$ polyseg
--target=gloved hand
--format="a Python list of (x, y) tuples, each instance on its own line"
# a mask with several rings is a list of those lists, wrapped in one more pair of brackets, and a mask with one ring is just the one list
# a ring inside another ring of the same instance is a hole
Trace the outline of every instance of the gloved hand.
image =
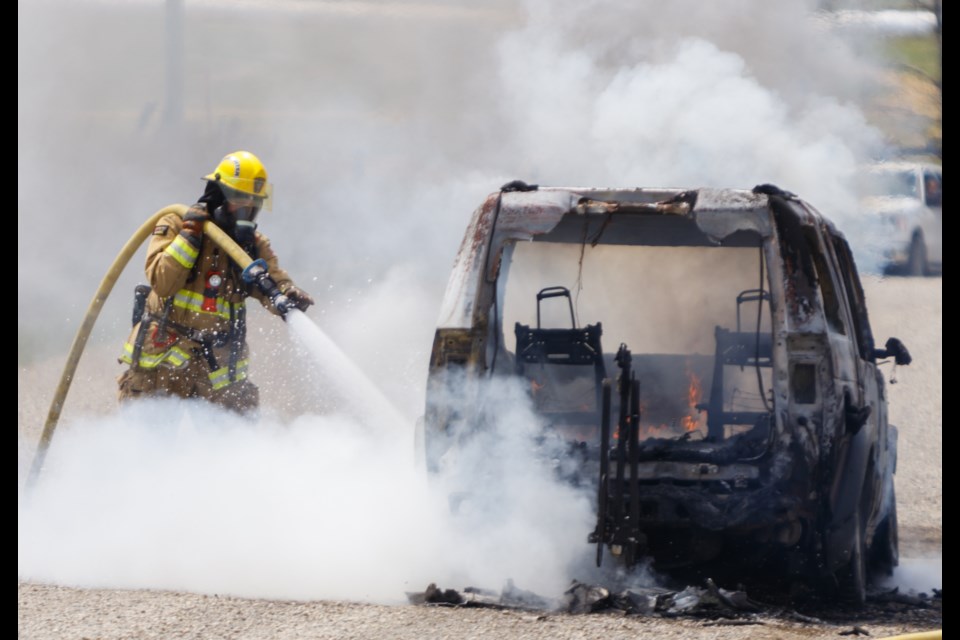
[(204, 223), (211, 219), (204, 205), (198, 205), (191, 206), (183, 218), (182, 233), (195, 240), (198, 241), (202, 238)]
[(315, 301), (309, 294), (295, 286), (290, 286), (283, 292), (294, 304), (298, 309), (305, 312), (309, 306), (314, 305)]

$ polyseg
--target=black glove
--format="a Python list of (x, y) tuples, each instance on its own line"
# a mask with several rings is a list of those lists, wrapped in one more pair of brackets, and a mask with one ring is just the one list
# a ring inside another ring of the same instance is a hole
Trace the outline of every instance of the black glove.
[(315, 301), (309, 294), (295, 286), (291, 286), (285, 290), (284, 293), (294, 304), (298, 309), (305, 312), (309, 306), (314, 305)]
[(211, 218), (204, 205), (199, 204), (191, 207), (183, 218), (182, 233), (192, 239), (198, 242), (202, 238), (204, 223)]

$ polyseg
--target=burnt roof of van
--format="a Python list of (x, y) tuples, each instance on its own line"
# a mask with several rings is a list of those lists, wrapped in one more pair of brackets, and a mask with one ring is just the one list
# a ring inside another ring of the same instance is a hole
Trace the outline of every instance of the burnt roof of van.
[(715, 188), (681, 189), (643, 188), (624, 189), (567, 187), (543, 187), (522, 191), (507, 191), (491, 194), (484, 206), (495, 210), (497, 236), (534, 238), (555, 231), (565, 216), (611, 217), (615, 214), (683, 218), (687, 224), (692, 220), (703, 234), (718, 241), (739, 232), (753, 232), (767, 238), (772, 232), (771, 199), (797, 204), (789, 208), (807, 224), (825, 222), (818, 212), (794, 195), (771, 185), (763, 185), (752, 190)]

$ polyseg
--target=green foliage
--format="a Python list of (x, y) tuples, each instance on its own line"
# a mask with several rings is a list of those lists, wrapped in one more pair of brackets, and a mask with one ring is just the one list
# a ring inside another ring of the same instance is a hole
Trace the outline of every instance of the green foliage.
[(884, 48), (884, 53), (891, 63), (902, 65), (921, 71), (925, 75), (938, 83), (941, 79), (940, 54), (937, 39), (933, 34), (926, 36), (916, 36), (893, 38), (886, 41)]

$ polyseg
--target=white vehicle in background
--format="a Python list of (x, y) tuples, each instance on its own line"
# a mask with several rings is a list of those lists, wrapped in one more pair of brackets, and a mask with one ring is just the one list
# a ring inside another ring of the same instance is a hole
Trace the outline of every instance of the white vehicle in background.
[(882, 252), (885, 273), (918, 276), (942, 272), (942, 165), (917, 162), (896, 161), (875, 163), (866, 168), (861, 174), (858, 186), (862, 205), (867, 214), (878, 217), (882, 226)]

